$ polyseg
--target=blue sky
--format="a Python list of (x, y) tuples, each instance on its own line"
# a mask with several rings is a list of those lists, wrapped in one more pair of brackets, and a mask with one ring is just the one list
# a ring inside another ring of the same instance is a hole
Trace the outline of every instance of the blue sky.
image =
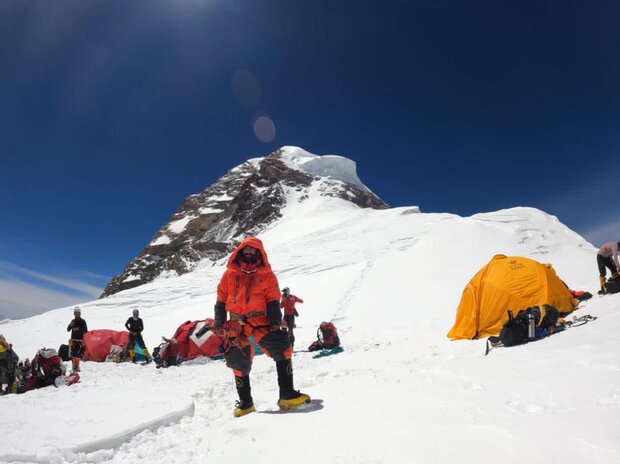
[(93, 298), (137, 254), (186, 197), (207, 187), (230, 168), (285, 145), (297, 145), (317, 154), (341, 154), (357, 161), (360, 179), (391, 206), (419, 205), (423, 212), (450, 212), (463, 215), (515, 206), (535, 206), (552, 214), (596, 244), (620, 238), (619, 174), (620, 124), (620, 4), (614, 1), (526, 1), (522, 2), (258, 0), (43, 1), (3, 0), (0, 4), (0, 313), (15, 318)]

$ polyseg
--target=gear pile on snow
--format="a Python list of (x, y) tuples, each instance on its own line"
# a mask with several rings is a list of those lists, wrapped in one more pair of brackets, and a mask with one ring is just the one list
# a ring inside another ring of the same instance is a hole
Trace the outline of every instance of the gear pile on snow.
[(66, 369), (60, 357), (55, 349), (48, 349), (44, 348), (39, 350), (30, 363), (22, 366), (16, 378), (17, 384), (17, 393), (23, 393), (35, 389), (46, 387), (54, 384), (56, 378), (65, 375)]
[(504, 346), (512, 346), (528, 342), (529, 341), (542, 338), (557, 331), (556, 325), (560, 316), (560, 312), (555, 308), (549, 305), (533, 306), (520, 311), (514, 317), (512, 311), (508, 311), (509, 320), (503, 326), (499, 336), (500, 340)]
[(340, 346), (340, 340), (336, 328), (332, 322), (322, 321), (317, 331), (317, 340), (308, 347), (308, 351), (316, 351), (324, 349), (331, 349)]
[[(556, 318), (556, 309), (551, 307), (543, 308), (545, 314), (541, 313), (539, 307), (535, 307), (520, 311), (517, 317), (513, 317), (511, 312), (509, 321), (505, 325), (500, 336), (492, 336), (487, 339), (486, 350), (485, 355), (488, 355), (491, 349), (497, 347), (521, 345), (530, 341), (539, 340), (555, 333), (563, 331), (570, 328), (581, 326), (597, 319), (597, 317), (588, 314), (580, 317), (573, 316), (571, 321), (565, 320), (560, 318)], [(543, 321), (537, 325), (536, 325), (538, 321)], [(556, 319), (555, 323), (552, 322)]]
[(196, 358), (202, 356), (214, 359), (220, 359), (223, 357), (222, 352), (223, 339), (219, 337), (209, 328), (213, 326), (213, 319), (208, 318), (203, 321), (187, 321), (180, 325), (171, 338), (162, 337), (163, 342), (153, 350), (153, 357), (157, 368), (166, 367), (173, 365), (177, 365), (184, 361)]

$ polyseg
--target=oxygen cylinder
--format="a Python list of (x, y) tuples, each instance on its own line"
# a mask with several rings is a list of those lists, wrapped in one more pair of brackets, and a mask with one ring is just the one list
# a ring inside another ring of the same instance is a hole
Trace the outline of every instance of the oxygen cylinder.
[(535, 318), (534, 314), (530, 312), (527, 316), (528, 326), (528, 339), (530, 340), (534, 340), (535, 338)]

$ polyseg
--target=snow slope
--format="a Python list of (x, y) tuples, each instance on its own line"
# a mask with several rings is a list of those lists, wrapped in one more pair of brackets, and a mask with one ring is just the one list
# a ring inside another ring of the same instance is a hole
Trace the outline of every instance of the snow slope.
[[(236, 397), (231, 373), (221, 361), (200, 360), (160, 371), (151, 366), (83, 363), (82, 382), (74, 386), (0, 397), (0, 461), (68, 463), (198, 462), (313, 463), (326, 458), (337, 463), (476, 463), (484, 461), (555, 463), (620, 463), (620, 353), (617, 334), (620, 326), (620, 294), (593, 298), (574, 313), (600, 316), (597, 321), (525, 346), (495, 350), (484, 357), (485, 340), (450, 342), (445, 335), (452, 325), (464, 285), (494, 254), (523, 255), (551, 264), (571, 288), (596, 292), (595, 249), (553, 217), (531, 208), (517, 208), (463, 218), (450, 214), (421, 214), (417, 208), (359, 209), (337, 198), (298, 200), (292, 190), (281, 220), (261, 236), (280, 283), (305, 300), (298, 308), (297, 348), (306, 348), (314, 339), (317, 326), (323, 320), (334, 320), (346, 351), (335, 356), (313, 360), (311, 353), (295, 353), (295, 386), (318, 400), (317, 410), (283, 414), (276, 409), (277, 391), (275, 364), (264, 356), (256, 356), (252, 374), (253, 396), (259, 412), (242, 418), (231, 417)], [(182, 321), (211, 316), (215, 289), (224, 267), (224, 260), (214, 267), (205, 266), (180, 277), (166, 278), (81, 306), (90, 328), (121, 328), (134, 307), (139, 307), (146, 326), (144, 335), (149, 348), (158, 344), (161, 335), (170, 336)], [(22, 357), (33, 355), (42, 345), (56, 347), (65, 341), (72, 308), (61, 308), (30, 319), (6, 322), (0, 328)]]

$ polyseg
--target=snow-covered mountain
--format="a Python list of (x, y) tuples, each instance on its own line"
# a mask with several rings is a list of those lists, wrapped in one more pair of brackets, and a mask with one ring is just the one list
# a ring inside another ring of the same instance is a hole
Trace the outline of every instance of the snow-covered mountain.
[(257, 235), (279, 218), (291, 191), (295, 192), (294, 201), (302, 203), (313, 195), (343, 198), (362, 208), (384, 209), (388, 206), (367, 188), (356, 175), (356, 163), (344, 157), (332, 155), (318, 156), (297, 147), (283, 147), (265, 157), (251, 159), (229, 171), (210, 187), (201, 192), (188, 197), (140, 254), (127, 265), (121, 275), (114, 277), (106, 287), (102, 296), (106, 296), (147, 283), (164, 274), (180, 275), (190, 271), (201, 261), (217, 261), (233, 250), (235, 243), (247, 235)]
[[(49, 388), (0, 398), (0, 462), (92, 463), (251, 462), (259, 464), (278, 462), (315, 463), (327, 460), (345, 464), (373, 463), (526, 462), (579, 464), (620, 462), (620, 352), (617, 334), (620, 327), (620, 295), (596, 297), (577, 308), (575, 315), (590, 314), (598, 316), (596, 321), (524, 346), (494, 350), (484, 357), (485, 340), (451, 342), (445, 335), (453, 324), (462, 290), (472, 276), (497, 253), (526, 256), (552, 264), (561, 278), (573, 289), (597, 291), (596, 249), (549, 214), (530, 208), (515, 208), (468, 217), (421, 213), (417, 207), (384, 209), (363, 208), (337, 195), (317, 195), (326, 184), (312, 176), (313, 181), (302, 189), (284, 185), (277, 217), (259, 231), (280, 284), (305, 300), (298, 308), (297, 348), (305, 348), (314, 340), (319, 322), (332, 319), (338, 328), (345, 351), (335, 356), (313, 360), (311, 352), (294, 354), (295, 386), (320, 401), (318, 411), (281, 414), (275, 408), (278, 392), (274, 362), (264, 356), (256, 356), (252, 373), (253, 396), (258, 412), (242, 418), (231, 417), (236, 397), (231, 371), (220, 361), (197, 361), (166, 369), (128, 364), (83, 363), (81, 383), (62, 389)], [(120, 329), (136, 306), (145, 322), (145, 339), (149, 347), (157, 346), (161, 335), (170, 336), (181, 322), (212, 316), (216, 286), (226, 265), (225, 259), (199, 261), (189, 273), (160, 279), (80, 306), (90, 328)], [(60, 308), (34, 317), (2, 324), (2, 331), (22, 357), (32, 356), (39, 347), (64, 344), (72, 308)]]

